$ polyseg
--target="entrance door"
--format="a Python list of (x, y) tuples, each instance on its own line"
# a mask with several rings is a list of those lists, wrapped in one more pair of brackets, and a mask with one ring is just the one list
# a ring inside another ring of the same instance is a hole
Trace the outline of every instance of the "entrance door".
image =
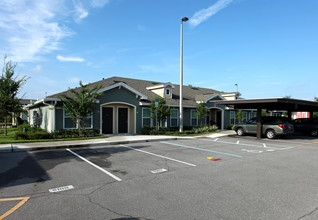
[(118, 133), (128, 133), (128, 108), (118, 108)]
[(103, 107), (102, 110), (102, 133), (105, 134), (112, 134), (113, 132), (113, 108), (109, 107)]
[(217, 119), (216, 122), (219, 130), (220, 129), (222, 128), (222, 112), (220, 111), (216, 111), (216, 117)]

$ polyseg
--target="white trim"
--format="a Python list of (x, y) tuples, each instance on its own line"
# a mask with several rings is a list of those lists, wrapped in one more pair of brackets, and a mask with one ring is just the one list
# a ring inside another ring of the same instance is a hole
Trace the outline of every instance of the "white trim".
[[(171, 118), (172, 114), (170, 114), (170, 127), (178, 127), (179, 125), (179, 113), (178, 109), (170, 109), (170, 111), (175, 110), (177, 111), (177, 117), (172, 117)], [(171, 123), (172, 125), (171, 120), (172, 119), (177, 119), (177, 125), (176, 126), (172, 126)]]
[(103, 104), (101, 105), (100, 106), (100, 134), (104, 134), (102, 132), (102, 122), (103, 110), (102, 112), (103, 107), (111, 108), (113, 109), (112, 116), (112, 121), (113, 119), (112, 125), (113, 129), (112, 127), (112, 134), (114, 134), (115, 128), (115, 117), (114, 110), (114, 106), (106, 106), (109, 104)]
[(127, 117), (128, 122), (127, 129), (127, 133), (122, 133), (125, 134), (129, 133), (130, 124), (129, 120), (130, 120), (129, 114), (130, 116), (129, 112), (130, 113), (129, 107), (123, 106), (118, 106), (117, 109), (117, 134), (119, 134), (119, 109), (122, 108), (122, 109), (126, 108), (127, 110), (128, 119)]
[(33, 103), (26, 105), (25, 108), (29, 108), (41, 103), (42, 103), (46, 104), (43, 102), (52, 101), (60, 101), (60, 99), (56, 98), (43, 98), (39, 100), (38, 100)]
[(224, 130), (224, 110), (222, 108), (216, 107), (211, 107), (207, 109), (210, 109), (208, 110), (217, 109), (221, 111), (221, 128), (218, 129)]
[[(190, 109), (190, 125), (193, 126), (198, 126), (198, 117), (197, 116), (193, 118), (192, 116), (192, 112), (194, 111), (198, 112), (197, 111), (196, 109)], [(197, 122), (196, 125), (193, 125), (192, 123), (192, 119), (196, 119)]]
[(166, 83), (154, 86), (146, 87), (147, 90), (151, 90), (160, 88), (164, 88), (168, 86), (171, 86), (174, 90), (175, 87), (176, 86), (169, 82), (167, 83)]
[[(206, 103), (210, 101), (212, 99), (216, 97), (218, 97), (222, 99), (222, 100), (226, 100), (224, 97), (219, 94), (215, 94), (217, 95), (214, 95), (205, 100), (204, 99), (204, 103)], [(218, 99), (218, 101), (219, 101), (219, 100)]]
[[(170, 98), (171, 94), (171, 88), (166, 88), (165, 91), (165, 96), (169, 96)], [(167, 94), (168, 92), (169, 90), (169, 94)]]
[(113, 85), (103, 88), (98, 91), (98, 93), (104, 92), (115, 88), (118, 87), (123, 87), (132, 92), (140, 96), (142, 100), (143, 99), (147, 99), (149, 98), (145, 95), (141, 93), (133, 88), (122, 82), (118, 82), (120, 83), (117, 83)]
[[(118, 105), (122, 104), (123, 105), (127, 105), (134, 108), (134, 125), (135, 123), (133, 134), (136, 134), (136, 124), (137, 119), (136, 110), (137, 110), (135, 105), (129, 103), (123, 102), (107, 102), (109, 103), (104, 103), (100, 105), (100, 130), (102, 133), (102, 112), (101, 108), (110, 105), (114, 105), (114, 104)], [(114, 111), (115, 113), (115, 106), (108, 106), (113, 108), (113, 132), (114, 134), (118, 134), (118, 120), (117, 121), (117, 133), (115, 133), (115, 123), (116, 121)], [(120, 107), (127, 107), (125, 106), (117, 106), (116, 105), (117, 109)], [(117, 114), (117, 118), (118, 118), (118, 114)], [(128, 126), (128, 130), (129, 132), (129, 128)], [(117, 113), (118, 113), (118, 109), (117, 111)], [(130, 118), (128, 118), (129, 121)], [(127, 116), (130, 117), (129, 115)]]
[[(65, 115), (65, 111), (63, 108), (63, 130), (70, 129), (77, 129), (78, 127), (77, 121), (75, 122), (76, 126), (77, 127), (67, 128), (65, 126), (65, 120), (66, 118), (70, 118), (71, 120), (73, 119), (69, 116), (67, 116)], [(91, 126), (89, 127), (85, 127), (85, 129), (93, 129), (93, 113), (92, 111), (90, 116), (85, 119), (87, 119), (91, 118), (91, 124), (90, 122)], [(85, 121), (84, 122), (85, 124)]]
[(150, 118), (150, 122), (149, 126), (152, 127), (152, 122), (151, 113), (151, 109), (148, 107), (143, 107), (141, 108), (142, 114), (142, 127), (144, 126), (143, 119), (145, 118), (146, 119), (149, 117), (145, 117), (144, 118), (143, 110), (145, 109), (149, 109), (150, 113), (149, 120)]

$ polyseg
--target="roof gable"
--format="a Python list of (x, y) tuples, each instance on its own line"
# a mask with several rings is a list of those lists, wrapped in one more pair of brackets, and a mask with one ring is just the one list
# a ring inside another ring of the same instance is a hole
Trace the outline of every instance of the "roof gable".
[(100, 92), (104, 92), (118, 87), (123, 87), (132, 92), (141, 97), (141, 99), (148, 99), (148, 97), (135, 89), (126, 84), (127, 83), (122, 82), (118, 82), (118, 83), (103, 88), (98, 91), (100, 94)]

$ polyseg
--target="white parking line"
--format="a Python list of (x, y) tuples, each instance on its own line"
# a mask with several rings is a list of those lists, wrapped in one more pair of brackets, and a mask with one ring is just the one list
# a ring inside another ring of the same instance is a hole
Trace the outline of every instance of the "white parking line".
[[(266, 146), (262, 145), (264, 146), (259, 146), (247, 144), (244, 144), (236, 142), (236, 143), (224, 141), (216, 141), (214, 140), (213, 142), (223, 143), (227, 144), (236, 145), (245, 146), (259, 148), (264, 148), (276, 150), (280, 150), (283, 148), (264, 147)], [(202, 141), (212, 142), (212, 140), (204, 139), (196, 139)]]
[(198, 150), (203, 151), (211, 152), (221, 154), (237, 157), (242, 157), (244, 156), (240, 155), (224, 152), (213, 150), (197, 147), (185, 145), (173, 143), (168, 142), (164, 141), (160, 142), (162, 143), (176, 146), (178, 146), (186, 148)]
[(118, 181), (122, 181), (123, 180), (119, 178), (106, 170), (93, 163), (81, 156), (67, 148), (66, 150), (73, 154), (74, 155), (78, 157), (91, 165), (100, 170), (106, 174), (110, 176), (116, 180)]
[(160, 155), (145, 151), (131, 147), (123, 145), (119, 145), (122, 147), (128, 148), (129, 149), (138, 151), (144, 153), (154, 156), (155, 156), (166, 159), (180, 163), (195, 167), (196, 165), (182, 161), (167, 157)]

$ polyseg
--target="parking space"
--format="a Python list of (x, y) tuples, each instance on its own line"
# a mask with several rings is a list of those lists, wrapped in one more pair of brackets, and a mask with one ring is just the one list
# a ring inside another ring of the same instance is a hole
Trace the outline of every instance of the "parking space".
[[(318, 144), (318, 139), (292, 138), (271, 140), (265, 139), (258, 140), (250, 136), (239, 137), (231, 136), (215, 138), (196, 138), (185, 140), (179, 140), (85, 148), (78, 148), (33, 152), (6, 153), (0, 154), (0, 158), (4, 165), (0, 169), (1, 178), (0, 187), (0, 214), (7, 213), (10, 207), (15, 205), (12, 199), (29, 197), (21, 207), (8, 215), (14, 219), (19, 218), (26, 213), (25, 219), (40, 218), (46, 210), (49, 210), (50, 218), (61, 218), (61, 213), (70, 213), (78, 219), (115, 219), (127, 217), (138, 219), (178, 219), (186, 213), (191, 218), (207, 219), (216, 213), (223, 218), (232, 219), (246, 219), (257, 218), (263, 206), (272, 209), (272, 213), (261, 214), (261, 219), (280, 219), (284, 216), (295, 219), (313, 211), (318, 204), (315, 204), (316, 182), (318, 178), (314, 171), (318, 168), (316, 160)], [(282, 202), (292, 199), (290, 207), (278, 203), (270, 204), (273, 199)], [(72, 203), (72, 210), (64, 206), (65, 202)], [(37, 206), (37, 213), (31, 210)], [(54, 210), (47, 209), (53, 204)], [(82, 206), (89, 207), (82, 211)]]

